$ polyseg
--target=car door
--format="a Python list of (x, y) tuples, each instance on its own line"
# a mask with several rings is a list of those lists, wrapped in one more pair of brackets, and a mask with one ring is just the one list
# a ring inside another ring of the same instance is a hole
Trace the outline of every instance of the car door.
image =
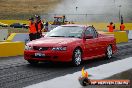
[[(98, 52), (97, 50), (99, 56), (100, 55), (101, 56), (105, 54), (106, 48), (106, 44), (107, 46), (106, 41), (108, 40), (104, 39), (106, 38), (102, 36), (98, 36), (97, 39), (97, 44)], [(96, 33), (97, 33), (97, 32), (96, 31)], [(99, 35), (99, 34), (98, 33), (98, 35)]]
[(103, 44), (102, 41), (103, 40), (101, 36), (100, 38), (99, 35), (97, 31), (96, 31), (94, 27), (92, 27), (92, 28), (94, 32), (96, 43), (96, 53), (97, 51), (96, 56), (99, 56), (103, 54), (104, 50)]
[(91, 27), (94, 32), (95, 37), (94, 38), (96, 41), (96, 47), (95, 51), (97, 52), (96, 55), (97, 56), (102, 56), (104, 53), (105, 49), (104, 44), (105, 46), (105, 42), (103, 41), (105, 41), (103, 37), (100, 37), (98, 33), (95, 29), (94, 27)]
[(86, 51), (85, 53), (87, 57), (91, 58), (92, 57), (96, 56), (97, 54), (97, 39), (95, 35), (94, 29), (92, 27), (88, 27), (85, 32), (84, 35), (87, 36), (88, 35), (92, 35), (93, 37), (94, 38), (87, 39), (85, 40), (85, 44), (84, 44)]

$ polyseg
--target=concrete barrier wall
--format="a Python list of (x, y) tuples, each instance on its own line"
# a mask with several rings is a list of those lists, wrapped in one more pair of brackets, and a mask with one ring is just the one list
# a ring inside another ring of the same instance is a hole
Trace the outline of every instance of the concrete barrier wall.
[[(11, 42), (20, 41), (25, 42), (25, 43), (29, 41), (29, 34), (27, 33), (11, 33), (11, 34), (7, 39), (7, 41), (13, 41)], [(46, 33), (48, 32), (43, 32), (43, 37)]]
[(128, 39), (132, 39), (132, 30), (129, 30), (128, 33)]
[[(107, 25), (109, 25), (109, 23), (87, 23), (91, 25), (92, 25), (98, 30), (108, 30)], [(132, 30), (132, 23), (124, 23), (125, 27), (125, 30)], [(120, 30), (120, 23), (114, 23), (115, 25), (115, 30)]]
[(23, 41), (24, 42), (29, 39), (29, 34), (25, 33), (19, 33), (18, 35), (17, 33), (13, 40), (14, 41)]
[[(27, 33), (22, 33), (16, 34), (18, 33), (13, 33), (8, 37), (7, 41), (11, 41), (9, 42), (0, 42), (0, 57), (7, 57), (12, 56), (23, 55), (24, 51), (25, 43), (25, 39), (28, 39), (29, 38)], [(132, 39), (132, 34), (131, 36), (132, 31), (130, 31), (127, 35), (126, 31), (119, 31), (117, 32), (102, 32), (102, 34), (114, 35), (116, 39), (116, 43), (128, 42), (128, 34), (130, 39), (131, 37)]]
[[(6, 41), (1, 41), (0, 44), (0, 57), (5, 57), (14, 56), (23, 55), (24, 52), (25, 42), (28, 38), (29, 40), (29, 34), (27, 33), (12, 33), (8, 38)], [(46, 33), (47, 32), (42, 33), (45, 35)]]
[(25, 42), (29, 40), (29, 34), (27, 33), (12, 33), (7, 39), (7, 41), (12, 41), (13, 42), (20, 41)]
[(0, 42), (0, 57), (5, 57), (14, 56), (23, 55), (24, 53), (24, 49), (25, 45), (24, 42)]
[(2, 40), (6, 40), (8, 35), (8, 29), (0, 29), (0, 42)]
[(116, 43), (119, 43), (128, 42), (128, 33), (127, 35), (126, 31), (118, 31), (116, 32), (103, 32), (106, 34), (113, 34), (116, 39)]
[(16, 33), (11, 33), (9, 37), (8, 37), (6, 41), (12, 41), (16, 35)]

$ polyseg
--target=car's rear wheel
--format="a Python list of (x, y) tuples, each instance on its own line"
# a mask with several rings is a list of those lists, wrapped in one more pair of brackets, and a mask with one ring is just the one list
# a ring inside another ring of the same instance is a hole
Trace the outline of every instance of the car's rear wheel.
[(37, 65), (39, 62), (40, 61), (28, 60), (28, 62), (32, 65)]
[(111, 59), (113, 54), (113, 51), (111, 45), (109, 45), (106, 50), (106, 59)]
[(81, 64), (82, 60), (82, 54), (81, 49), (77, 48), (78, 49), (75, 49), (73, 53), (73, 57), (72, 62), (73, 66), (79, 66)]

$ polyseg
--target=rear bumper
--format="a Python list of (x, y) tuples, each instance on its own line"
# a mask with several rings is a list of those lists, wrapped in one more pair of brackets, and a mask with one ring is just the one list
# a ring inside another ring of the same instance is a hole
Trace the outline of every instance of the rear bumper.
[[(24, 59), (26, 60), (30, 60), (43, 61), (47, 61), (60, 62), (68, 62), (72, 60), (72, 53), (67, 51), (26, 51), (25, 49), (24, 54)], [(40, 56), (42, 57), (35, 56), (35, 53), (41, 53), (45, 55), (46, 56)]]

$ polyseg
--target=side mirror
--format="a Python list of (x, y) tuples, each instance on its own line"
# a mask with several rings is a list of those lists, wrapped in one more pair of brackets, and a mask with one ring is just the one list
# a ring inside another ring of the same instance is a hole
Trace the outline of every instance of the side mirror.
[(85, 39), (92, 39), (93, 37), (93, 35), (89, 35), (91, 34), (87, 35), (86, 34)]

